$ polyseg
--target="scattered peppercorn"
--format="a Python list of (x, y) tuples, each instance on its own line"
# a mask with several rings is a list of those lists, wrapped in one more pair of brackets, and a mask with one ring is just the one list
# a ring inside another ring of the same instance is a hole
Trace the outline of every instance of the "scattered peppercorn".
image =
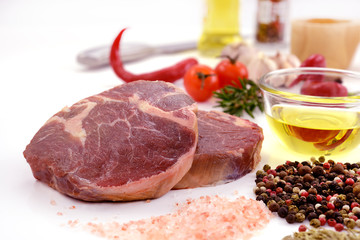
[(285, 218), (288, 223), (292, 223), (296, 222), (301, 223), (308, 219), (311, 225), (315, 228), (326, 225), (326, 222), (330, 226), (335, 227), (337, 231), (341, 231), (345, 227), (349, 229), (360, 227), (360, 163), (337, 163), (333, 160), (325, 161), (325, 156), (321, 156), (317, 159), (314, 157), (307, 161), (297, 162), (287, 161), (273, 169), (267, 164), (260, 170), (256, 171), (256, 176), (254, 192), (258, 201), (263, 201), (272, 212), (277, 212), (278, 217)]
[(290, 215), (289, 213), (286, 217), (286, 221), (291, 224), (295, 222), (296, 218), (295, 215), (290, 213)]
[(282, 207), (280, 207), (278, 211), (278, 215), (282, 218), (285, 218), (288, 214), (288, 208), (284, 206)]
[(312, 227), (317, 228), (321, 226), (321, 223), (319, 219), (315, 218), (313, 219), (311, 219), (310, 224)]

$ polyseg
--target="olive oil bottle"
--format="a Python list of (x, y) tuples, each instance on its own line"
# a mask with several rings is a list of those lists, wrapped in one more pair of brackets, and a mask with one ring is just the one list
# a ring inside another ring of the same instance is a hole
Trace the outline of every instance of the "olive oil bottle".
[(206, 7), (207, 7), (203, 25), (203, 31), (199, 41), (198, 42), (198, 49), (201, 55), (209, 57), (214, 57), (219, 56), (223, 48), (230, 43), (239, 42), (242, 40), (240, 33), (239, 15), (240, 9), (240, 0), (206, 0)]
[(295, 149), (296, 152), (303, 154), (316, 156), (321, 155), (331, 155), (345, 153), (357, 147), (360, 142), (360, 136), (359, 132), (360, 124), (360, 113), (355, 111), (350, 111), (346, 109), (340, 110), (339, 109), (333, 110), (326, 108), (317, 108), (301, 106), (296, 107), (283, 105), (274, 105), (271, 112), (272, 116), (266, 115), (268, 121), (271, 129), (275, 132), (283, 144), (291, 149)]

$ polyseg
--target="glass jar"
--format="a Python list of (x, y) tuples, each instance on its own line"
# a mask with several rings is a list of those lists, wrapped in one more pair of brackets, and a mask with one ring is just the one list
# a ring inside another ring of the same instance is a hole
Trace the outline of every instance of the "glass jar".
[(256, 29), (256, 40), (263, 43), (276, 42), (282, 42), (284, 39), (285, 28), (288, 20), (288, 0), (258, 0), (257, 10)]

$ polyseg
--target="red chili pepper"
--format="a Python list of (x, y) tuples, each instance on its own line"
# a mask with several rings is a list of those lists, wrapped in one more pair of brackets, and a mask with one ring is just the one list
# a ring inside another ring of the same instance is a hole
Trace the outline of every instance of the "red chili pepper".
[(174, 81), (182, 78), (190, 67), (199, 63), (195, 58), (188, 58), (179, 62), (175, 65), (158, 70), (153, 72), (138, 74), (134, 74), (125, 70), (121, 60), (120, 51), (120, 41), (123, 33), (126, 29), (126, 28), (121, 31), (113, 42), (110, 54), (110, 64), (112, 68), (118, 77), (122, 79), (126, 82), (130, 82), (138, 80), (149, 80), (151, 81), (160, 80), (168, 82), (174, 82)]
[[(301, 67), (326, 67), (326, 60), (324, 56), (319, 54), (313, 54), (305, 60), (304, 60), (300, 66)], [(299, 83), (301, 81), (311, 80), (314, 81), (322, 81), (324, 77), (321, 75), (313, 75), (307, 74), (309, 75), (300, 75), (291, 83), (289, 87), (292, 87)]]
[(334, 81), (321, 81), (321, 82), (310, 80), (306, 80), (302, 86), (301, 89), (300, 93), (306, 95), (318, 96), (331, 97), (340, 97), (347, 96), (348, 94), (346, 87), (339, 83)]

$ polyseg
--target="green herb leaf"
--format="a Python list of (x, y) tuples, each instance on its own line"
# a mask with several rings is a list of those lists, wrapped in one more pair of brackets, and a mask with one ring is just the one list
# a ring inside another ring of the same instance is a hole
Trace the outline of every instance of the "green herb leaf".
[(255, 118), (253, 112), (257, 107), (262, 113), (264, 110), (263, 101), (263, 97), (260, 89), (256, 83), (251, 80), (247, 79), (239, 79), (242, 88), (235, 87), (230, 85), (225, 87), (221, 89), (217, 92), (214, 92), (214, 97), (218, 99), (217, 102), (219, 104), (214, 107), (221, 107), (225, 113), (237, 116), (242, 116), (245, 111), (250, 117)]

